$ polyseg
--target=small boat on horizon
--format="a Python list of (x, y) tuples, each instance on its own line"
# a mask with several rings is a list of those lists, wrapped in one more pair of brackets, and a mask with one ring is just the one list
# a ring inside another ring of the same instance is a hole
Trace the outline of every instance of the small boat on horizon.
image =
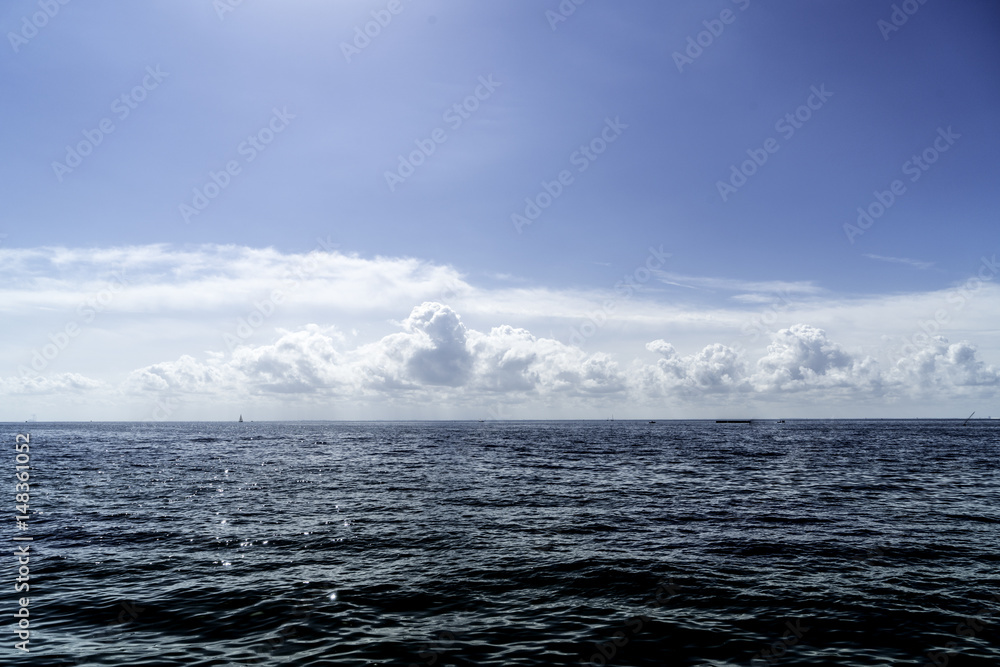
[(243, 423), (243, 418), (241, 413), (238, 420), (238, 423)]

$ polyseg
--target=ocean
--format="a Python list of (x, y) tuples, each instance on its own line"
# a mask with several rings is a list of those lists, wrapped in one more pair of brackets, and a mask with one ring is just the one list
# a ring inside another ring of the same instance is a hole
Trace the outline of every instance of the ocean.
[[(1000, 420), (801, 421), (718, 424), (713, 421), (618, 421), (537, 422), (39, 423), (0, 425), (7, 448), (9, 514), (2, 527), (9, 548), (5, 561), (3, 665), (394, 665), (411, 666), (522, 665), (1000, 665)], [(25, 461), (31, 498), (15, 496), (15, 467)], [(30, 450), (18, 460), (14, 438), (30, 432)], [(14, 591), (27, 571), (27, 592)]]

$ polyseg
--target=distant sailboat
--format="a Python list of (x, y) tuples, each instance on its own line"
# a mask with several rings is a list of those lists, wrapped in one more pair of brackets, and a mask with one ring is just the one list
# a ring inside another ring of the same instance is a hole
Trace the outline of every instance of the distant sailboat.
[(243, 423), (243, 421), (242, 414), (240, 414), (238, 421), (239, 423)]

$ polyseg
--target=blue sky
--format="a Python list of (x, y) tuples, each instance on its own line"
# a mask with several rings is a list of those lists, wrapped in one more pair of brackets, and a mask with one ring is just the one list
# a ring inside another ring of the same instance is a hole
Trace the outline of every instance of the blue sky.
[[(0, 186), (5, 320), (3, 370), (9, 401), (0, 418), (71, 418), (100, 397), (102, 418), (148, 419), (148, 399), (132, 405), (123, 397), (169, 394), (178, 405), (173, 418), (213, 418), (235, 394), (270, 418), (326, 416), (333, 394), (345, 408), (335, 418), (478, 416), (501, 404), (510, 416), (589, 416), (594, 404), (636, 405), (635, 415), (692, 416), (691, 396), (716, 396), (706, 415), (726, 410), (736, 396), (747, 413), (811, 416), (818, 396), (836, 402), (838, 416), (924, 413), (929, 379), (912, 369), (931, 367), (954, 395), (941, 416), (979, 400), (984, 410), (997, 399), (996, 279), (955, 296), (997, 251), (998, 10), (991, 2), (821, 2), (584, 2), (559, 21), (559, 2), (241, 2), (207, 2), (83, 3), (8, 2), (0, 12), (6, 42), (0, 63), (6, 87)], [(272, 346), (305, 344), (312, 324), (343, 358), (282, 358), (283, 372), (314, 368), (308, 379), (259, 382), (220, 340), (270, 290), (260, 276), (277, 280), (310, 252), (323, 254), (317, 270), (295, 284), (287, 301), (240, 343), (258, 359)], [(536, 338), (518, 371), (523, 382), (505, 386), (483, 366), (470, 336), (434, 338), (430, 320), (479, 335), (509, 325)], [(127, 264), (128, 286), (42, 369), (29, 367), (32, 356)], [(943, 308), (945, 321), (905, 360), (887, 353)], [(386, 175), (421, 145), (434, 147), (405, 178), (388, 184)], [(558, 194), (529, 226), (512, 223), (532, 199), (546, 201), (545, 185)], [(864, 230), (845, 231), (881, 194), (887, 209)], [(610, 299), (615, 311), (587, 337), (573, 333)], [(718, 343), (745, 364), (741, 372), (721, 361), (697, 356)], [(747, 176), (722, 196), (719, 184), (756, 155)], [(387, 385), (390, 363), (363, 356), (391, 350), (400, 368)], [(196, 362), (193, 385), (177, 378), (182, 357)], [(190, 214), (213, 178), (226, 186)], [(671, 257), (645, 273), (651, 247)], [(682, 374), (657, 340), (666, 342), (687, 365)], [(615, 288), (626, 274), (642, 280), (633, 292)], [(532, 365), (565, 361), (550, 377)], [(908, 161), (925, 153), (935, 161), (921, 169)], [(286, 395), (310, 396), (307, 410)], [(84, 143), (78, 165), (66, 153)], [(749, 326), (772, 309), (774, 322)], [(779, 357), (786, 382), (772, 378)]]

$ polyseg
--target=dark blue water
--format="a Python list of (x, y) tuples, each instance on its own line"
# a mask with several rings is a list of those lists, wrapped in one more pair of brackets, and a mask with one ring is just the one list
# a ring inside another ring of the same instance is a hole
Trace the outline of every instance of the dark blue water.
[[(14, 529), (13, 507), (2, 527), (8, 544), (15, 535), (31, 535), (31, 654), (13, 650), (17, 638), (6, 625), (0, 663), (15, 665), (751, 665), (1000, 665), (1000, 421), (798, 421), (785, 423), (641, 422), (21, 424), (1, 426), (12, 480), (14, 434), (31, 429), (31, 517), (27, 532)], [(15, 557), (5, 555), (2, 606), (9, 623), (17, 606)]]

